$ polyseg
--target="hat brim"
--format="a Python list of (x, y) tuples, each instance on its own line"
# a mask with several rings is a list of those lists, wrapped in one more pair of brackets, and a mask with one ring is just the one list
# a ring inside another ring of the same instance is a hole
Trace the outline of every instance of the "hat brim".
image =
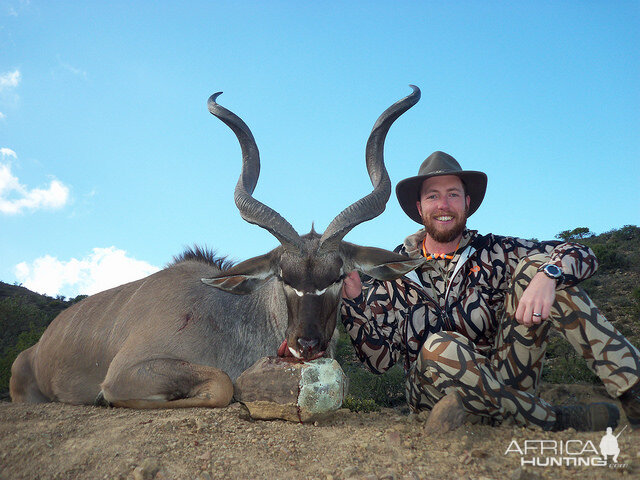
[(399, 182), (396, 187), (396, 194), (399, 204), (407, 215), (416, 222), (422, 225), (423, 223), (417, 208), (417, 202), (419, 198), (419, 193), (423, 183), (426, 179), (438, 176), (451, 175), (457, 176), (464, 182), (467, 194), (470, 198), (469, 210), (466, 216), (471, 216), (479, 207), (482, 202), (486, 192), (487, 182), (487, 177), (485, 173), (477, 171), (460, 171), (458, 172), (441, 172), (433, 174), (421, 175), (405, 179)]

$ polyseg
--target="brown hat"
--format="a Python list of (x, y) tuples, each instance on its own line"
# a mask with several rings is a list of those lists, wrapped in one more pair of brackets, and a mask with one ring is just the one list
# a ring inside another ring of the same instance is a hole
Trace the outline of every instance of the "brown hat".
[(431, 177), (447, 175), (457, 175), (465, 185), (466, 194), (470, 196), (470, 204), (467, 216), (473, 214), (480, 205), (485, 195), (487, 183), (487, 177), (485, 173), (477, 171), (463, 171), (458, 163), (452, 156), (440, 151), (435, 151), (421, 165), (417, 175), (400, 181), (396, 187), (396, 194), (399, 202), (405, 213), (413, 220), (420, 224), (423, 223), (416, 205), (424, 180)]

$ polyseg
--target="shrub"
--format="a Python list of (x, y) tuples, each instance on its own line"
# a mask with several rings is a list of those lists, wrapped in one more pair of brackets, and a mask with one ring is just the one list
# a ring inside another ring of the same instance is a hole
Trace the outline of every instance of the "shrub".
[(562, 337), (558, 333), (552, 332), (549, 337), (549, 341), (546, 353), (546, 362), (543, 368), (542, 375), (542, 380), (552, 383), (574, 383), (578, 382), (587, 383), (599, 383), (599, 379), (589, 368), (583, 357), (578, 355), (571, 345)]
[(11, 366), (20, 353), (38, 342), (43, 333), (46, 328), (45, 326), (37, 326), (31, 323), (29, 330), (21, 333), (18, 337), (17, 342), (13, 345), (5, 349), (5, 351), (0, 358), (0, 393), (8, 391), (9, 387), (9, 382), (11, 374)]
[(367, 408), (367, 410), (353, 410), (357, 411), (371, 411), (369, 407), (364, 407), (372, 402), (379, 407), (392, 407), (404, 401), (404, 372), (400, 365), (396, 365), (383, 374), (379, 375), (374, 374), (364, 367), (357, 358), (350, 340), (340, 324), (341, 333), (336, 348), (336, 359), (342, 367), (349, 380), (349, 395), (350, 399), (348, 407), (345, 400), (345, 408)]
[(592, 249), (598, 259), (600, 269), (605, 270), (611, 270), (623, 267), (626, 265), (625, 257), (619, 251), (618, 246), (607, 244), (597, 244), (592, 246)]
[(555, 237), (564, 241), (580, 240), (583, 239), (593, 237), (594, 233), (590, 231), (588, 227), (578, 227), (571, 230), (565, 230), (558, 233)]
[(343, 407), (348, 409), (353, 412), (372, 412), (379, 411), (380, 407), (373, 399), (367, 398), (356, 398), (350, 394), (345, 397), (345, 399), (343, 403)]

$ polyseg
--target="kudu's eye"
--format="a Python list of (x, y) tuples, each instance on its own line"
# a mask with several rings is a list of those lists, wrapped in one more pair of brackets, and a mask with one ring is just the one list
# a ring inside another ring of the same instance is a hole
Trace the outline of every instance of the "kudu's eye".
[(322, 289), (317, 289), (313, 291), (305, 292), (307, 291), (302, 291), (294, 287), (289, 283), (282, 277), (282, 270), (280, 270), (278, 274), (276, 274), (277, 279), (282, 282), (283, 286), (288, 289), (292, 290), (297, 296), (301, 297), (305, 295), (305, 294), (310, 295), (319, 296), (325, 294), (327, 290), (337, 285), (346, 278), (346, 274), (341, 272), (335, 281), (331, 283), (326, 287)]
[(340, 282), (342, 282), (346, 276), (347, 275), (342, 273), (338, 278), (326, 287), (323, 289), (318, 289), (312, 294), (317, 295), (321, 295), (323, 294), (329, 289), (340, 284)]

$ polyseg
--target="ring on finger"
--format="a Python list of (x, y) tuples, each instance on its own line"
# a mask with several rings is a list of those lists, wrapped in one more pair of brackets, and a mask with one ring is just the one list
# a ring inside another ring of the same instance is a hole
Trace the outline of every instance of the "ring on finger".
[(533, 316), (536, 317), (541, 317), (541, 313), (533, 313)]

